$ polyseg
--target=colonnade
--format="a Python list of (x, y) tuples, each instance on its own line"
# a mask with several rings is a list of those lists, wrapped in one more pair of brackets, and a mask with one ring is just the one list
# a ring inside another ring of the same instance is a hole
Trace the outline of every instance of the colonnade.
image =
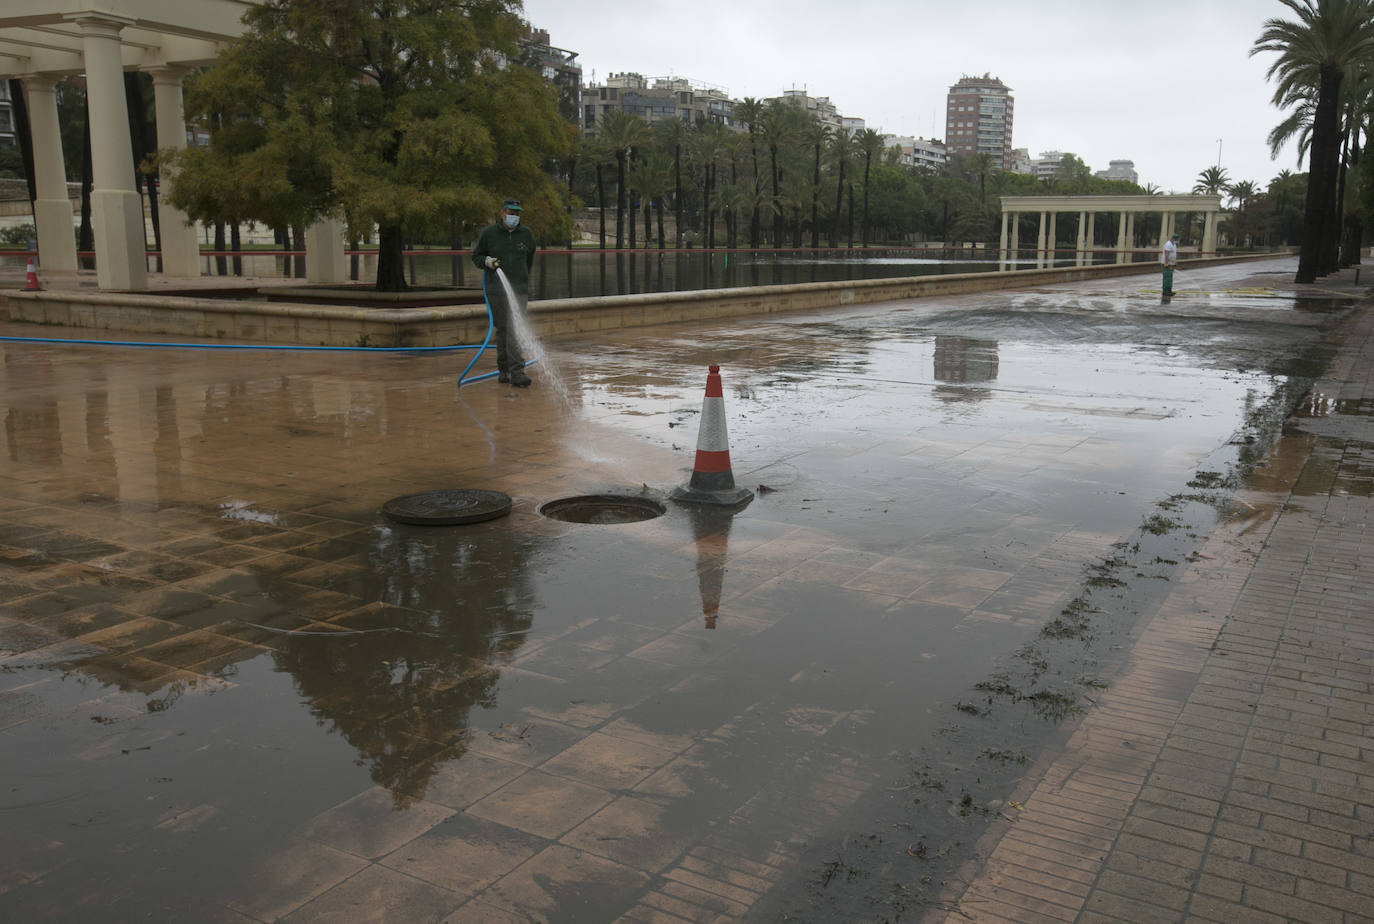
[[(92, 163), (91, 215), (98, 287), (109, 290), (140, 290), (148, 287), (144, 208), (136, 181), (124, 84), (124, 71), (135, 68), (152, 74), (158, 149), (182, 149), (187, 144), (182, 81), (194, 67), (213, 63), (222, 44), (242, 32), (242, 15), (253, 0), (182, 0), (175, 8), (150, 0), (128, 0), (113, 14), (107, 4), (72, 2), (66, 12), (55, 11), (48, 0), (10, 0), (16, 9), (0, 12), (0, 76), (18, 77), (24, 86), (34, 158), (35, 218), (41, 266), (45, 272), (76, 273), (78, 261), (61, 139), (56, 90), (58, 79), (67, 74), (85, 74)], [(171, 205), (168, 196), (177, 181), (173, 170), (160, 169), (160, 218), (162, 269), (167, 276), (199, 276), (202, 263), (196, 229), (185, 214)], [(331, 220), (308, 230), (308, 277), (313, 281), (343, 281), (346, 277), (343, 228)]]
[(1210, 255), (1216, 252), (1218, 222), (1221, 210), (1221, 198), (1213, 195), (1143, 196), (1061, 196), (1001, 197), (1002, 210), (999, 259), (1005, 263), (1014, 262), (1023, 250), (1020, 240), (1020, 218), (1026, 214), (1038, 214), (1035, 248), (1037, 265), (1051, 265), (1055, 260), (1058, 216), (1065, 213), (1078, 215), (1075, 254), (1075, 265), (1090, 265), (1095, 249), (1097, 215), (1116, 214), (1116, 245), (1114, 251), (1116, 264), (1130, 262), (1136, 234), (1135, 222), (1138, 214), (1160, 214), (1160, 228), (1155, 247), (1160, 249), (1177, 228), (1176, 218), (1181, 213), (1202, 213), (1204, 217), (1203, 236), (1199, 252)]

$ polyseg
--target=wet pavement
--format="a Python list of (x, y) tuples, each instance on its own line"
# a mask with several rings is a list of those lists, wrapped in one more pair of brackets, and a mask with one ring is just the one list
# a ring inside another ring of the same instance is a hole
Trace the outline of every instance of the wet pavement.
[[(1301, 515), (1320, 530), (1335, 503), (1351, 517), (1342, 573), (1357, 576), (1370, 469), (1367, 313), (1351, 280), (1291, 287), (1294, 259), (1182, 272), (1182, 292), (1165, 304), (1144, 277), (630, 332), (551, 342), (528, 391), (487, 383), (456, 390), (457, 355), (195, 351), (0, 343), (5, 443), (0, 470), (0, 914), (8, 920), (873, 920), (945, 915), (1056, 919), (1145, 906), (1109, 873), (1143, 852), (1102, 828), (1081, 860), (1079, 908), (998, 855), (1055, 801), (1036, 787), (1066, 780), (1063, 763), (1165, 755), (1174, 725), (1140, 704), (1179, 703), (1229, 681), (1212, 677), (1254, 568)], [(758, 496), (735, 515), (674, 506), (665, 494), (690, 476), (708, 363), (722, 366), (734, 477)], [(401, 526), (378, 512), (389, 498), (439, 488), (488, 489), (513, 496), (509, 517), (461, 527)], [(1343, 588), (1343, 630), (1359, 650), (1331, 686), (1365, 698), (1339, 758), (1362, 763), (1369, 708), (1368, 595)], [(665, 502), (665, 515), (637, 523), (578, 524), (541, 516), (548, 501), (606, 492)], [(1347, 878), (1321, 887), (1368, 896), (1369, 833), (1349, 832)], [(1364, 770), (1342, 766), (1339, 780), (1353, 826), (1370, 827)], [(1203, 872), (1239, 885), (1223, 897), (1253, 911), (1245, 879), (1212, 865)], [(1128, 835), (1140, 794), (1109, 794)], [(0, 336), (52, 336), (52, 329), (4, 323)], [(1156, 731), (1109, 740), (1124, 720)], [(1323, 892), (1323, 909), (1354, 912)]]

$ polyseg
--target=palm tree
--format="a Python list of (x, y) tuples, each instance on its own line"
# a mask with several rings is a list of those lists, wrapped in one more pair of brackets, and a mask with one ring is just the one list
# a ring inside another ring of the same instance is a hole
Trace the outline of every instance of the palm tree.
[(717, 163), (725, 150), (725, 136), (727, 131), (723, 126), (716, 123), (707, 123), (699, 125), (690, 141), (695, 161), (702, 171), (703, 187), (703, 209), (705, 213), (705, 246), (712, 249), (715, 245), (715, 207), (717, 202), (713, 194), (716, 181)]
[(626, 180), (627, 162), (633, 149), (643, 146), (650, 138), (650, 126), (639, 116), (619, 110), (611, 110), (605, 114), (597, 135), (616, 158), (617, 171), (616, 250), (624, 247), (624, 223), (628, 190)]
[(866, 128), (858, 134), (857, 143), (864, 156), (864, 178), (863, 183), (864, 193), (861, 240), (862, 246), (867, 247), (869, 243), (870, 224), (869, 219), (869, 192), (871, 163), (875, 153), (881, 154), (883, 147), (883, 139), (875, 130)]
[(649, 150), (636, 166), (634, 187), (638, 189), (643, 201), (645, 228), (645, 246), (649, 247), (650, 237), (650, 215), (651, 207), (657, 210), (658, 249), (664, 249), (663, 199), (672, 188), (672, 175), (673, 165), (665, 153), (657, 150)]
[(1230, 183), (1228, 171), (1224, 168), (1218, 167), (1209, 167), (1201, 171), (1193, 188), (1194, 193), (1218, 195), (1227, 190)]
[(1258, 187), (1251, 181), (1241, 181), (1228, 185), (1226, 191), (1237, 211), (1243, 211), (1249, 201), (1259, 193)]
[(795, 136), (793, 120), (790, 116), (797, 110), (778, 100), (772, 100), (763, 114), (760, 125), (763, 137), (769, 148), (772, 197), (774, 205), (774, 237), (773, 244), (775, 248), (781, 246), (783, 235), (783, 217), (780, 199), (779, 150), (792, 142)]
[[(676, 230), (674, 246), (680, 248), (683, 230), (681, 210), (682, 206), (682, 187), (681, 180), (682, 150), (686, 143), (687, 127), (683, 121), (676, 119), (670, 119), (655, 123), (663, 148), (672, 156), (673, 184), (673, 207)], [(660, 204), (660, 222), (662, 217)]]
[(1271, 52), (1279, 55), (1267, 72), (1268, 79), (1279, 78), (1273, 101), (1281, 107), (1302, 96), (1313, 101), (1308, 185), (1303, 237), (1295, 282), (1312, 283), (1330, 260), (1323, 260), (1323, 246), (1328, 222), (1335, 220), (1330, 201), (1336, 187), (1340, 153), (1340, 93), (1347, 72), (1374, 54), (1374, 11), (1369, 0), (1278, 0), (1297, 17), (1297, 22), (1275, 18), (1266, 21), (1250, 53)]
[(832, 129), (822, 124), (818, 119), (812, 118), (804, 132), (805, 141), (813, 150), (813, 166), (811, 216), (811, 249), (818, 249), (820, 232), (819, 219), (819, 198), (821, 186), (821, 176), (822, 154), (833, 135)]
[[(757, 131), (765, 109), (765, 104), (756, 98), (746, 96), (734, 107), (733, 116), (736, 121), (744, 124), (748, 131), (752, 164), (752, 176), (750, 180), (757, 192), (759, 181), (757, 146)], [(760, 222), (758, 209), (751, 211), (750, 236), (750, 247), (756, 249), (760, 246)]]
[(855, 145), (853, 137), (849, 132), (842, 130), (833, 135), (830, 147), (830, 159), (836, 166), (837, 175), (835, 208), (833, 213), (830, 237), (830, 246), (834, 248), (838, 247), (839, 230), (842, 212), (843, 195), (846, 179), (846, 169), (855, 152)]

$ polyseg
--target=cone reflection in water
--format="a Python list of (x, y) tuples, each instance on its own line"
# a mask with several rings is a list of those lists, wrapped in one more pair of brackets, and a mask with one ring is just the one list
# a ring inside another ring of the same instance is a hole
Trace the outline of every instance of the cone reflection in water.
[(735, 486), (730, 459), (722, 383), (719, 365), (710, 365), (702, 412), (693, 474), (688, 484), (677, 488), (670, 495), (672, 499), (680, 502), (732, 507), (741, 507), (753, 498), (753, 491)]
[(726, 566), (729, 534), (733, 519), (733, 511), (724, 511), (707, 507), (693, 509), (691, 516), (697, 555), (697, 572), (705, 629), (716, 628)]

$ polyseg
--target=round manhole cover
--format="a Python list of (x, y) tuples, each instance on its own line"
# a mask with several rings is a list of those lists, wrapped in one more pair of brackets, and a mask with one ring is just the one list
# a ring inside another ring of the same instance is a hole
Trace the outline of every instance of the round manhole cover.
[(488, 521), (504, 516), (510, 512), (512, 501), (508, 495), (495, 491), (471, 489), (445, 489), (400, 496), (387, 501), (381, 511), (391, 519), (406, 524), (435, 526), (467, 524)]
[(546, 503), (538, 509), (541, 514), (552, 519), (576, 523), (610, 525), (640, 522), (662, 516), (666, 511), (666, 506), (649, 498), (614, 495), (586, 495), (559, 499)]

